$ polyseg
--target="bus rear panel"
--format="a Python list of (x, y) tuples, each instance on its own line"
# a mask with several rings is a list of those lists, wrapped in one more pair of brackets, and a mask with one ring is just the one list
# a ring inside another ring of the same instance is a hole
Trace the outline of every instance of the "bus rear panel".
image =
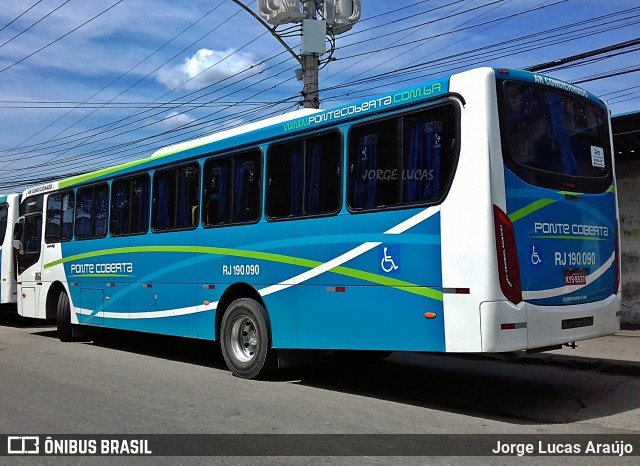
[(492, 330), (497, 335), (509, 334), (508, 339), (521, 343), (526, 333), (527, 349), (536, 349), (613, 333), (619, 328), (620, 313), (619, 234), (617, 226), (617, 204), (607, 108), (583, 89), (545, 77), (514, 71), (496, 73), (496, 86), (504, 167), (505, 210), (494, 207), (497, 262), (501, 289), (511, 305), (519, 309), (509, 318), (508, 310)]

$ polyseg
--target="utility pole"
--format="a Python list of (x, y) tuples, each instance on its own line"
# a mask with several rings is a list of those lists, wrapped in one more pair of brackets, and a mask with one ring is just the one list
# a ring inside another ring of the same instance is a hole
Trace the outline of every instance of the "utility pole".
[[(312, 53), (303, 53), (302, 58), (303, 82), (303, 89), (302, 93), (303, 99), (303, 108), (314, 108), (318, 110), (319, 106), (318, 65), (319, 55)], [(315, 20), (316, 12), (316, 6), (314, 1), (306, 1), (304, 4), (304, 11), (306, 18), (303, 22), (303, 38), (305, 34), (305, 24), (312, 24), (307, 22)]]
[[(326, 42), (327, 28), (332, 37), (348, 30), (359, 20), (361, 0), (258, 0), (257, 6), (259, 15), (250, 10), (246, 5), (239, 0), (231, 0), (248, 12), (262, 24), (285, 48), (301, 65), (301, 77), (303, 84), (302, 96), (303, 100), (302, 105), (306, 108), (319, 108), (319, 88), (318, 84), (319, 62), (319, 57), (326, 52)], [(300, 55), (296, 54), (282, 39), (275, 30), (277, 25), (302, 22), (302, 43)], [(321, 11), (321, 15), (324, 19), (316, 20), (318, 7)], [(270, 28), (269, 24), (275, 25)]]

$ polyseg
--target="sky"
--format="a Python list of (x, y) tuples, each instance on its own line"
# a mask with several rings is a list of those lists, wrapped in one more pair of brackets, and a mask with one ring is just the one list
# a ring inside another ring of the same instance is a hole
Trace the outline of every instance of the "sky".
[[(0, 193), (18, 192), (34, 184), (149, 156), (159, 148), (300, 108), (302, 84), (294, 76), (299, 64), (259, 21), (230, 0), (2, 0), (0, 7)], [(361, 17), (351, 30), (335, 36), (335, 50), (322, 56), (319, 80), (321, 107), (326, 109), (481, 66), (524, 68), (640, 38), (640, 3), (631, 0), (361, 0)], [(613, 115), (640, 110), (640, 70), (640, 45), (631, 46), (543, 73), (581, 86), (608, 102)], [(300, 48), (300, 25), (287, 24), (275, 30), (297, 54)], [(243, 0), (255, 12), (257, 1)]]

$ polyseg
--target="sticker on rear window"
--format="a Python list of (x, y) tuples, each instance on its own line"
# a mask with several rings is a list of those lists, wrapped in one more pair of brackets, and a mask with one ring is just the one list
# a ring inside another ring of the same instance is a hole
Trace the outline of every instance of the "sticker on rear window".
[(591, 146), (591, 159), (593, 167), (605, 168), (604, 148), (596, 146)]

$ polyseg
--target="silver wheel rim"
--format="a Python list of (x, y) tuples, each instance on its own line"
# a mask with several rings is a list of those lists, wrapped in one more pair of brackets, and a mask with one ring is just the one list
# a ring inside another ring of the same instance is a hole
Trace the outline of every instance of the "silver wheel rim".
[(254, 358), (257, 351), (258, 341), (258, 336), (255, 324), (247, 315), (242, 315), (235, 318), (232, 324), (230, 339), (231, 349), (236, 359), (245, 363), (250, 361)]

